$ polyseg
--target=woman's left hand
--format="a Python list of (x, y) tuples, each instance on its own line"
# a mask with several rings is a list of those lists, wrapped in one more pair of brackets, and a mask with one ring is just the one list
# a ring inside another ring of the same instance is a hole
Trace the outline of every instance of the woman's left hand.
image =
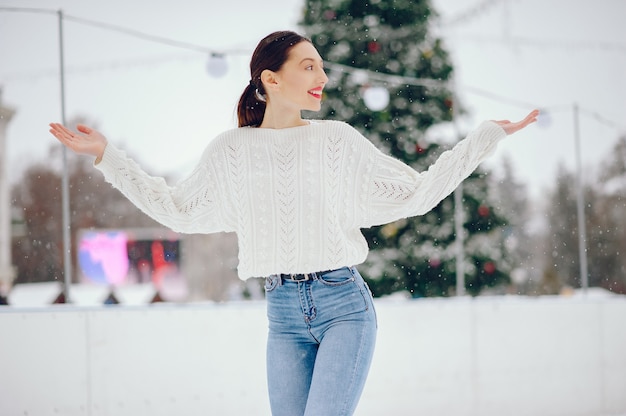
[(537, 121), (537, 117), (540, 111), (535, 109), (528, 114), (523, 120), (516, 122), (512, 122), (508, 120), (494, 120), (494, 122), (503, 128), (507, 135), (510, 135), (516, 132)]

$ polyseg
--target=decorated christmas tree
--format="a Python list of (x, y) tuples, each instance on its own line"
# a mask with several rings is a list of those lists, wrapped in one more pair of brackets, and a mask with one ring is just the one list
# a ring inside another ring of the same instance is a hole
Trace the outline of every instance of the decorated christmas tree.
[[(431, 33), (432, 21), (436, 16), (428, 0), (308, 0), (300, 23), (306, 35), (310, 37), (325, 61), (330, 83), (326, 86), (322, 111), (313, 117), (343, 120), (358, 129), (382, 151), (403, 161), (419, 171), (426, 170), (447, 147), (439, 143), (450, 143), (450, 138), (433, 138), (426, 134), (431, 126), (452, 120), (454, 114), (460, 111), (450, 87), (453, 68), (442, 41)], [(364, 230), (371, 251), (367, 262), (361, 269), (376, 297), (404, 290), (416, 296), (447, 296), (456, 286), (454, 199), (451, 195), (426, 215)], [(483, 287), (496, 285), (508, 280), (508, 270), (502, 268), (505, 248), (492, 238), (493, 231), (505, 223), (505, 219), (497, 215), (487, 201), (487, 183), (483, 174), (479, 170), (464, 182), (463, 204), (465, 211), (465, 285), (468, 293), (477, 294)]]

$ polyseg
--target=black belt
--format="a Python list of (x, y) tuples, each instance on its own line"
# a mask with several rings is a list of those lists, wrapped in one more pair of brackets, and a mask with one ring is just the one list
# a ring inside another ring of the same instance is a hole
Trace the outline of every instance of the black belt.
[(313, 280), (326, 274), (334, 270), (325, 270), (325, 271), (297, 274), (277, 274), (281, 279), (285, 281), (296, 282), (302, 282), (306, 281)]

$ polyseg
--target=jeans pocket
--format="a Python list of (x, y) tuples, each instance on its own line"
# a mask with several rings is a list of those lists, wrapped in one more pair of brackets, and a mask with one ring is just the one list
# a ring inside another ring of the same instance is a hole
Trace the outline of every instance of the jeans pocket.
[(345, 267), (340, 269), (334, 270), (328, 273), (318, 276), (318, 280), (323, 284), (329, 286), (341, 286), (355, 281), (355, 277), (349, 268)]
[(264, 288), (266, 293), (272, 292), (278, 285), (280, 281), (280, 277), (276, 275), (271, 275), (265, 278)]
[(367, 298), (367, 303), (371, 304), (371, 308), (373, 312), (375, 321), (376, 323), (376, 328), (378, 328), (378, 322), (377, 313), (374, 304), (373, 294), (369, 286), (365, 280), (363, 280), (363, 285), (365, 292), (364, 296), (368, 297)]

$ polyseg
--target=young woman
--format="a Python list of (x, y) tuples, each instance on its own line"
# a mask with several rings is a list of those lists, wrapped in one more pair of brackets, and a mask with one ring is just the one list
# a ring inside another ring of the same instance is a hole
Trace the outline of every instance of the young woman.
[(293, 32), (274, 32), (259, 42), (250, 62), (251, 79), (238, 104), (239, 128), (224, 132), (210, 142), (194, 172), (172, 188), (163, 179), (149, 176), (95, 130), (81, 124), (76, 132), (52, 122), (50, 132), (71, 150), (96, 157), (95, 164), (107, 180), (147, 214), (169, 228), (185, 233), (237, 232), (239, 247), (239, 277), (265, 277), (269, 330), (267, 348), (267, 375), (272, 415), (351, 415), (355, 410), (366, 379), (374, 349), (377, 323), (371, 294), (355, 266), (364, 261), (369, 250), (360, 229), (428, 212), (455, 189), (495, 148), (498, 141), (537, 120), (535, 110), (520, 122), (488, 121), (440, 157), (426, 172), (418, 173), (401, 162), (381, 153), (355, 129), (339, 121), (304, 120), (300, 110), (320, 110), (323, 87), (328, 82), (320, 55), (309, 40)]

